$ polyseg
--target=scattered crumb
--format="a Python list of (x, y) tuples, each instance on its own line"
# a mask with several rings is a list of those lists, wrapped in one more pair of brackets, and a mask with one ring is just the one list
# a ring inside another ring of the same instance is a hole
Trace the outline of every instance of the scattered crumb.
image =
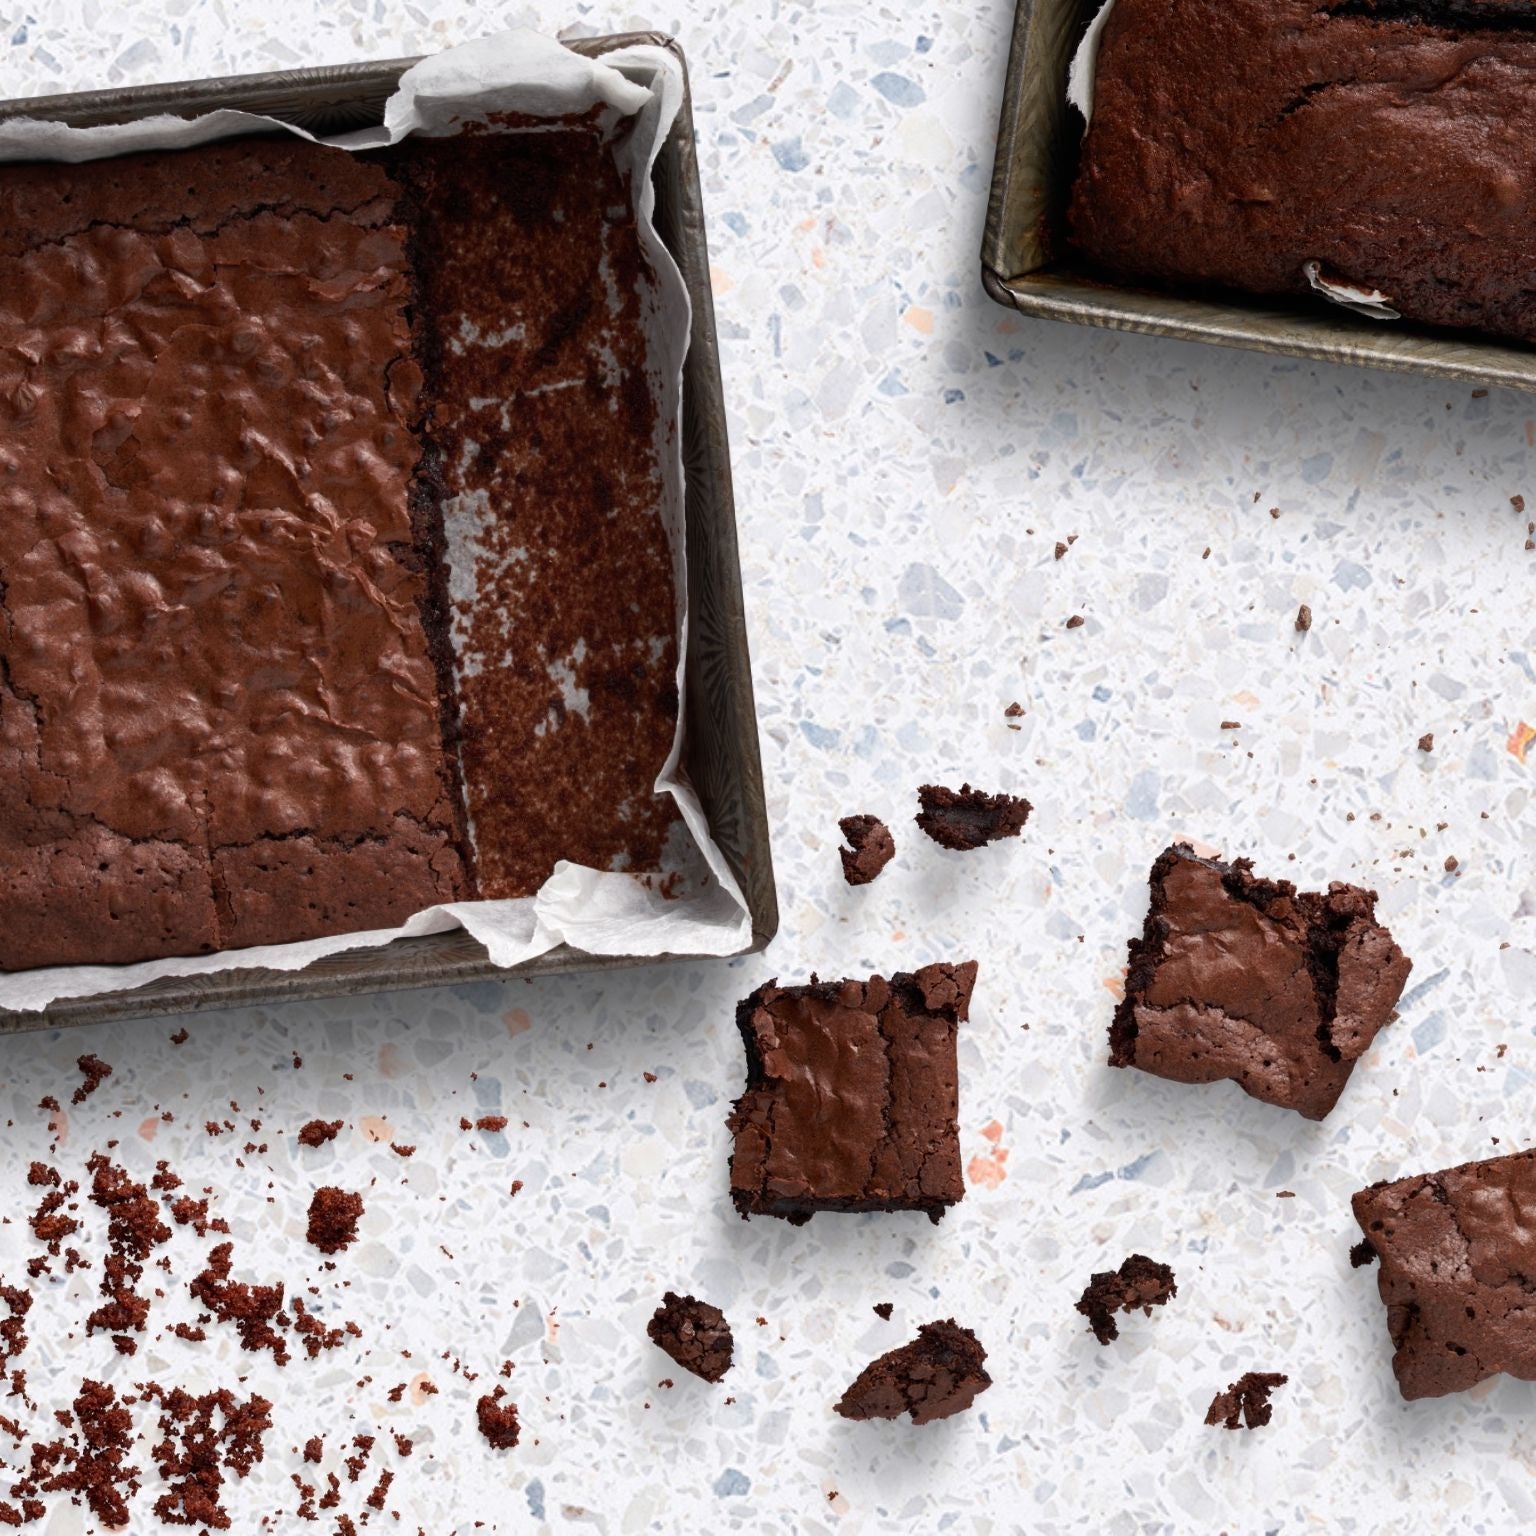
[(179, 1046), (187, 1042), (190, 1037), (189, 1032), (184, 1026), (168, 1037), (171, 1044)]
[(889, 1302), (875, 1303), (872, 1310), (884, 1320), (890, 1320), (893, 1312), (893, 1304)]
[(1287, 1383), (1288, 1378), (1285, 1374), (1247, 1372), (1214, 1397), (1204, 1421), (1208, 1426), (1222, 1426), (1232, 1431), (1245, 1427), (1250, 1430), (1267, 1425), (1271, 1420), (1273, 1412), (1269, 1399), (1271, 1392)]
[(330, 1185), (316, 1190), (311, 1202), (308, 1215), (307, 1240), (320, 1251), (328, 1254), (345, 1250), (357, 1237), (357, 1224), (364, 1211), (362, 1196)]
[(344, 1125), (344, 1120), (324, 1121), (317, 1118), (309, 1121), (299, 1130), (298, 1139), (301, 1144), (310, 1147), (318, 1147), (334, 1139)]
[(1434, 737), (1433, 733), (1425, 733), (1419, 739), (1417, 744), (1420, 751), (1426, 753), (1431, 753), (1434, 749)]
[(1223, 720), (1220, 725), (1220, 729), (1224, 731), (1241, 729), (1241, 722), (1234, 720)]
[(1069, 630), (1075, 629), (1081, 627), (1085, 624), (1086, 620), (1081, 614), (1074, 614), (1067, 619), (1065, 623), (1065, 628)]
[(1295, 629), (1299, 632), (1308, 632), (1312, 626), (1312, 611), (1309, 605), (1304, 603), (1299, 606), (1295, 620)]
[(113, 1070), (111, 1066), (92, 1054), (86, 1053), (77, 1058), (77, 1066), (85, 1080), (74, 1091), (71, 1102), (77, 1105), (82, 1103), (91, 1096), (105, 1079), (112, 1075)]

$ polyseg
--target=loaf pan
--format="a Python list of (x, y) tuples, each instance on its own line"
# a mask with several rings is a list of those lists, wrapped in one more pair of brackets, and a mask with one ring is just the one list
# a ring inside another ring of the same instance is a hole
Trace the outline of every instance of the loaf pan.
[(1067, 244), (1065, 213), (1078, 160), (1084, 121), (1065, 96), (1070, 59), (1102, 0), (1018, 0), (981, 258), (983, 283), (991, 298), (1022, 313), (1074, 323), (1307, 358), (1536, 391), (1536, 352), (1524, 346), (1395, 322), (1372, 321), (1318, 301), (1261, 300), (1223, 294), (1207, 298), (1143, 289), (1099, 278)]
[[(683, 105), (655, 164), (655, 226), (681, 270), (692, 304), (692, 325), (681, 396), (690, 628), (684, 679), (686, 765), (715, 837), (746, 898), (752, 922), (752, 949), (762, 948), (775, 933), (778, 921), (743, 605), (726, 426), (690, 96)], [(511, 969), (493, 966), (480, 943), (457, 930), (329, 956), (296, 973), (244, 968), (201, 977), (176, 978), (23, 1013), (0, 1011), (0, 1031), (14, 1031), (497, 978), (612, 968), (672, 957), (596, 957), (562, 946)], [(83, 126), (167, 113), (190, 117), (227, 107), (262, 113), (324, 135), (376, 124), (402, 73), (417, 60), (402, 59), (0, 102), (0, 117), (42, 117)], [(683, 61), (681, 48), (663, 35), (635, 33), (572, 41), (567, 46), (588, 56), (644, 42), (667, 48)]]

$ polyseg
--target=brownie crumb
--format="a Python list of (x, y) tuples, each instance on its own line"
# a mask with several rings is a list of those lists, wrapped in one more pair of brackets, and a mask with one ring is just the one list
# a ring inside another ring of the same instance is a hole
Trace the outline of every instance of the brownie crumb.
[(1220, 722), (1220, 729), (1225, 730), (1234, 730), (1241, 729), (1241, 722), (1234, 720), (1224, 720)]
[(283, 1321), (284, 1285), (280, 1282), (269, 1287), (231, 1280), (233, 1243), (225, 1242), (215, 1246), (210, 1253), (205, 1269), (189, 1283), (189, 1293), (217, 1319), (234, 1324), (245, 1351), (271, 1350), (277, 1365), (286, 1365), (290, 1357), (286, 1342), (272, 1325), (274, 1320)]
[(1425, 753), (1431, 753), (1434, 749), (1434, 737), (1433, 733), (1424, 733), (1418, 740), (1418, 750)]
[(323, 1437), (317, 1435), (311, 1437), (307, 1440), (303, 1449), (303, 1458), (305, 1462), (317, 1464), (322, 1460), (323, 1452)]
[(512, 1182), (509, 1189), (509, 1196), (514, 1197), (524, 1188), (524, 1181), (515, 1178)]
[(86, 1101), (113, 1072), (112, 1066), (92, 1054), (86, 1053), (77, 1058), (77, 1066), (85, 1079), (73, 1092), (71, 1102), (77, 1106)]
[(226, 1388), (199, 1395), (149, 1382), (138, 1386), (142, 1398), (160, 1404), (159, 1427), (161, 1438), (150, 1451), (168, 1488), (155, 1500), (154, 1511), (165, 1524), (230, 1530), (232, 1520), (219, 1499), (226, 1469), (242, 1480), (264, 1456), (264, 1436), (271, 1426), (272, 1402), (256, 1394), (243, 1402)]
[(1062, 559), (1068, 551), (1070, 546), (1064, 541), (1058, 541), (1054, 547), (1054, 559), (1058, 561)]
[(1271, 1421), (1273, 1410), (1269, 1400), (1271, 1392), (1287, 1383), (1288, 1378), (1285, 1374), (1248, 1372), (1244, 1374), (1224, 1392), (1219, 1392), (1213, 1399), (1204, 1421), (1207, 1426), (1222, 1426), (1230, 1430), (1242, 1428), (1253, 1429), (1266, 1425)]
[(492, 1448), (499, 1450), (511, 1449), (517, 1445), (520, 1431), (516, 1404), (504, 1401), (505, 1387), (497, 1386), (493, 1392), (481, 1396), (477, 1401), (476, 1410), (479, 1431)]
[[(33, 1502), (37, 1519), (45, 1512), (37, 1498), (38, 1493), (66, 1492), (83, 1501), (103, 1527), (125, 1527), (129, 1520), (128, 1499), (140, 1488), (139, 1469), (127, 1461), (134, 1439), (131, 1415), (110, 1385), (86, 1378), (73, 1402), (73, 1419), (77, 1429), (72, 1436), (34, 1444), (29, 1470), (10, 1490), (26, 1505)], [(59, 1409), (55, 1419), (66, 1428), (70, 1427), (71, 1414)]]
[(728, 1323), (719, 1309), (692, 1296), (684, 1296), (668, 1291), (646, 1327), (651, 1340), (681, 1367), (711, 1383), (719, 1382), (732, 1365), (733, 1339)]
[(1026, 711), (1020, 703), (1014, 701), (1007, 706), (1003, 713), (1009, 729), (1017, 732), (1023, 728), (1016, 722), (1025, 715)]
[(884, 822), (872, 815), (856, 815), (841, 818), (838, 825), (843, 836), (851, 846), (839, 852), (846, 883), (851, 886), (865, 885), (873, 881), (895, 857), (895, 846), (891, 832)]
[(935, 785), (922, 785), (918, 791), (921, 809), (915, 820), (920, 829), (931, 839), (950, 850), (969, 851), (1001, 839), (1018, 836), (1032, 811), (1032, 805), (1025, 799), (1004, 794), (990, 795), (965, 783), (958, 791)]
[(915, 1340), (879, 1357), (864, 1369), (835, 1405), (835, 1412), (848, 1419), (895, 1418), (906, 1412), (919, 1425), (946, 1418), (967, 1409), (976, 1397), (992, 1384), (984, 1368), (986, 1353), (974, 1333), (949, 1319), (922, 1324)]
[(105, 1300), (86, 1319), (86, 1333), (105, 1332), (111, 1334), (120, 1353), (133, 1354), (137, 1346), (129, 1333), (143, 1333), (151, 1302), (136, 1290), (153, 1249), (171, 1239), (171, 1231), (160, 1218), (159, 1206), (144, 1184), (132, 1180), (125, 1171), (98, 1152), (86, 1164), (92, 1175), (91, 1200), (108, 1214), (107, 1249), (100, 1289)]
[(398, 1156), (402, 1158), (408, 1159), (414, 1156), (416, 1149), (414, 1144), (401, 1144), (392, 1142), (389, 1149)]
[(1378, 1256), (1375, 1248), (1369, 1239), (1364, 1239), (1350, 1247), (1349, 1256), (1352, 1268), (1358, 1268), (1367, 1267), (1376, 1261)]
[(1518, 514), (1523, 514), (1526, 504), (1523, 495), (1515, 494), (1509, 498), (1513, 510)]
[(1295, 627), (1296, 631), (1304, 633), (1310, 630), (1313, 620), (1312, 610), (1309, 605), (1303, 603), (1299, 606), (1295, 620)]
[(1084, 626), (1086, 619), (1080, 614), (1074, 614), (1067, 619), (1065, 623), (1065, 629), (1072, 630)]
[(318, 1147), (335, 1139), (344, 1124), (344, 1120), (325, 1121), (317, 1118), (309, 1121), (299, 1130), (298, 1139), (301, 1144), (310, 1147)]
[(893, 1304), (889, 1302), (882, 1302), (873, 1305), (873, 1311), (883, 1320), (890, 1320), (893, 1312)]
[(307, 1240), (321, 1252), (329, 1254), (345, 1250), (357, 1237), (357, 1223), (363, 1212), (363, 1201), (359, 1194), (331, 1186), (324, 1186), (316, 1190), (310, 1205), (308, 1215)]
[(1131, 1254), (1116, 1271), (1095, 1272), (1074, 1308), (1087, 1319), (1091, 1330), (1101, 1345), (1107, 1345), (1118, 1337), (1118, 1327), (1114, 1316), (1116, 1312), (1129, 1313), (1139, 1308), (1149, 1317), (1154, 1306), (1164, 1305), (1178, 1293), (1173, 1269), (1142, 1254)]
[(508, 1122), (506, 1116), (497, 1114), (480, 1116), (474, 1123), (474, 1129), (489, 1132), (503, 1132)]

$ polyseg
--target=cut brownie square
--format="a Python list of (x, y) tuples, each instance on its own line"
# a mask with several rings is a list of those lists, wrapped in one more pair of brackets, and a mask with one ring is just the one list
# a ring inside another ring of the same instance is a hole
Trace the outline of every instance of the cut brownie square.
[(1192, 1084), (1231, 1079), (1254, 1097), (1320, 1121), (1333, 1108), (1360, 1056), (1391, 1017), (1412, 965), (1374, 915), (1375, 892), (1334, 882), (1326, 894), (1297, 891), (1290, 882), (1259, 880), (1246, 858), (1230, 863), (1198, 856), (1182, 843), (1164, 851), (1151, 870), (1151, 906), (1141, 938), (1132, 941), (1125, 995), (1110, 1026), (1110, 1064)]
[(986, 1352), (974, 1333), (950, 1319), (921, 1324), (918, 1338), (877, 1358), (862, 1371), (834, 1407), (842, 1417), (857, 1420), (898, 1418), (905, 1412), (919, 1425), (946, 1418), (967, 1409), (977, 1396), (993, 1383), (985, 1368)]
[(957, 1026), (966, 1019), (977, 968), (974, 961), (956, 965), (932, 964), (912, 974), (822, 983), (785, 989), (770, 981), (738, 1005), (737, 1022), (747, 1053), (748, 1085), (727, 1122), (734, 1138), (731, 1166), (731, 1198), (742, 1215), (771, 1214), (800, 1225), (818, 1211), (925, 1211), (935, 1223), (964, 1193), (958, 1142)]
[(1393, 1369), (1403, 1398), (1412, 1400), (1464, 1390), (1500, 1372), (1525, 1380), (1536, 1379), (1536, 1150), (1372, 1185), (1352, 1196), (1353, 1211), (1371, 1251), (1380, 1259), (1378, 1285), (1394, 1350)]

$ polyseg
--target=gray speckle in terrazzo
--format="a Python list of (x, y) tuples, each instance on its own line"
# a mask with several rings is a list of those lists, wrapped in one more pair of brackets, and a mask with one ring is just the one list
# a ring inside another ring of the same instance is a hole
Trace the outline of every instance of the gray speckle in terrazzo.
[[(278, 1372), (216, 1331), (203, 1346), (167, 1338), (122, 1361), (104, 1338), (47, 1341), (83, 1316), (95, 1271), (52, 1283), (29, 1319), (31, 1391), (50, 1405), (83, 1374), (265, 1390), (278, 1404), (268, 1460), (230, 1494), (237, 1530), (293, 1529), (292, 1446), (317, 1430), (400, 1430), (418, 1441), (389, 1494), (402, 1530), (1176, 1532), (1195, 1530), (1508, 1532), (1535, 1519), (1536, 1385), (1497, 1379), (1451, 1400), (1400, 1402), (1373, 1273), (1351, 1271), (1349, 1193), (1370, 1180), (1521, 1147), (1536, 1073), (1536, 745), (1522, 756), (1522, 722), (1536, 722), (1536, 556), (1523, 550), (1536, 401), (1515, 394), (1024, 321), (983, 297), (976, 264), (1012, 5), (982, 0), (914, 8), (684, 0), (649, 16), (569, 0), (482, 11), (429, 0), (404, 6), (64, 1), (0, 17), (0, 90), (15, 95), (414, 54), (511, 22), (675, 30), (690, 51), (783, 932), (765, 957), (204, 1015), (177, 1049), (170, 1020), (0, 1040), (0, 1096), (15, 1210), (27, 1161), (47, 1154), (43, 1093), (67, 1097), (83, 1050), (117, 1070), (65, 1123), (55, 1161), (73, 1177), (107, 1139), (141, 1176), (162, 1156), (231, 1223), (240, 1278), (314, 1281), (325, 1317), (356, 1317), (365, 1339)], [(1312, 1125), (1220, 1086), (1199, 1090), (1105, 1068), (1105, 1032), (1153, 856), (1180, 834), (1302, 883), (1364, 882), (1416, 965), (1409, 992), (1327, 1123)], [(982, 971), (960, 1054), (967, 1199), (936, 1228), (919, 1215), (741, 1223), (726, 1199), (724, 1113), (743, 1076), (732, 1008), (754, 985), (974, 956)], [(939, 1425), (842, 1423), (829, 1406), (866, 1361), (950, 1313), (983, 1339), (996, 1383), (971, 1413)], [(934, 848), (912, 827), (916, 784), (965, 780), (1036, 804), (1023, 838), (964, 856)], [(1071, 1309), (1087, 1275), (1135, 1250), (1176, 1267), (1178, 1299), (1101, 1350)], [(644, 1324), (669, 1286), (728, 1308), (739, 1364), (717, 1389), (669, 1371)], [(1200, 1423), (1213, 1391), (1249, 1368), (1289, 1373), (1272, 1425), (1254, 1436), (1217, 1435)], [(365, 1193), (361, 1240), (327, 1271), (303, 1239), (309, 1192), (330, 1181)], [(857, 811), (891, 823), (899, 855), (870, 888), (843, 885), (837, 818)], [(524, 1431), (516, 1450), (492, 1453), (473, 1429), (474, 1402), (507, 1358)], [(0, 1272), (15, 1277), (36, 1246), (16, 1216), (0, 1230)], [(299, 1148), (294, 1133), (315, 1114), (348, 1122), (331, 1147)], [(207, 1247), (180, 1228), (166, 1251), (183, 1281)], [(192, 1316), (190, 1300), (166, 1278), (157, 1324)], [(506, 1113), (506, 1133), (460, 1132), (458, 1120)], [(49, 1533), (89, 1528), (65, 1505)], [(149, 1530), (154, 1474), (133, 1507)], [(386, 1393), (427, 1377), (438, 1395)]]

